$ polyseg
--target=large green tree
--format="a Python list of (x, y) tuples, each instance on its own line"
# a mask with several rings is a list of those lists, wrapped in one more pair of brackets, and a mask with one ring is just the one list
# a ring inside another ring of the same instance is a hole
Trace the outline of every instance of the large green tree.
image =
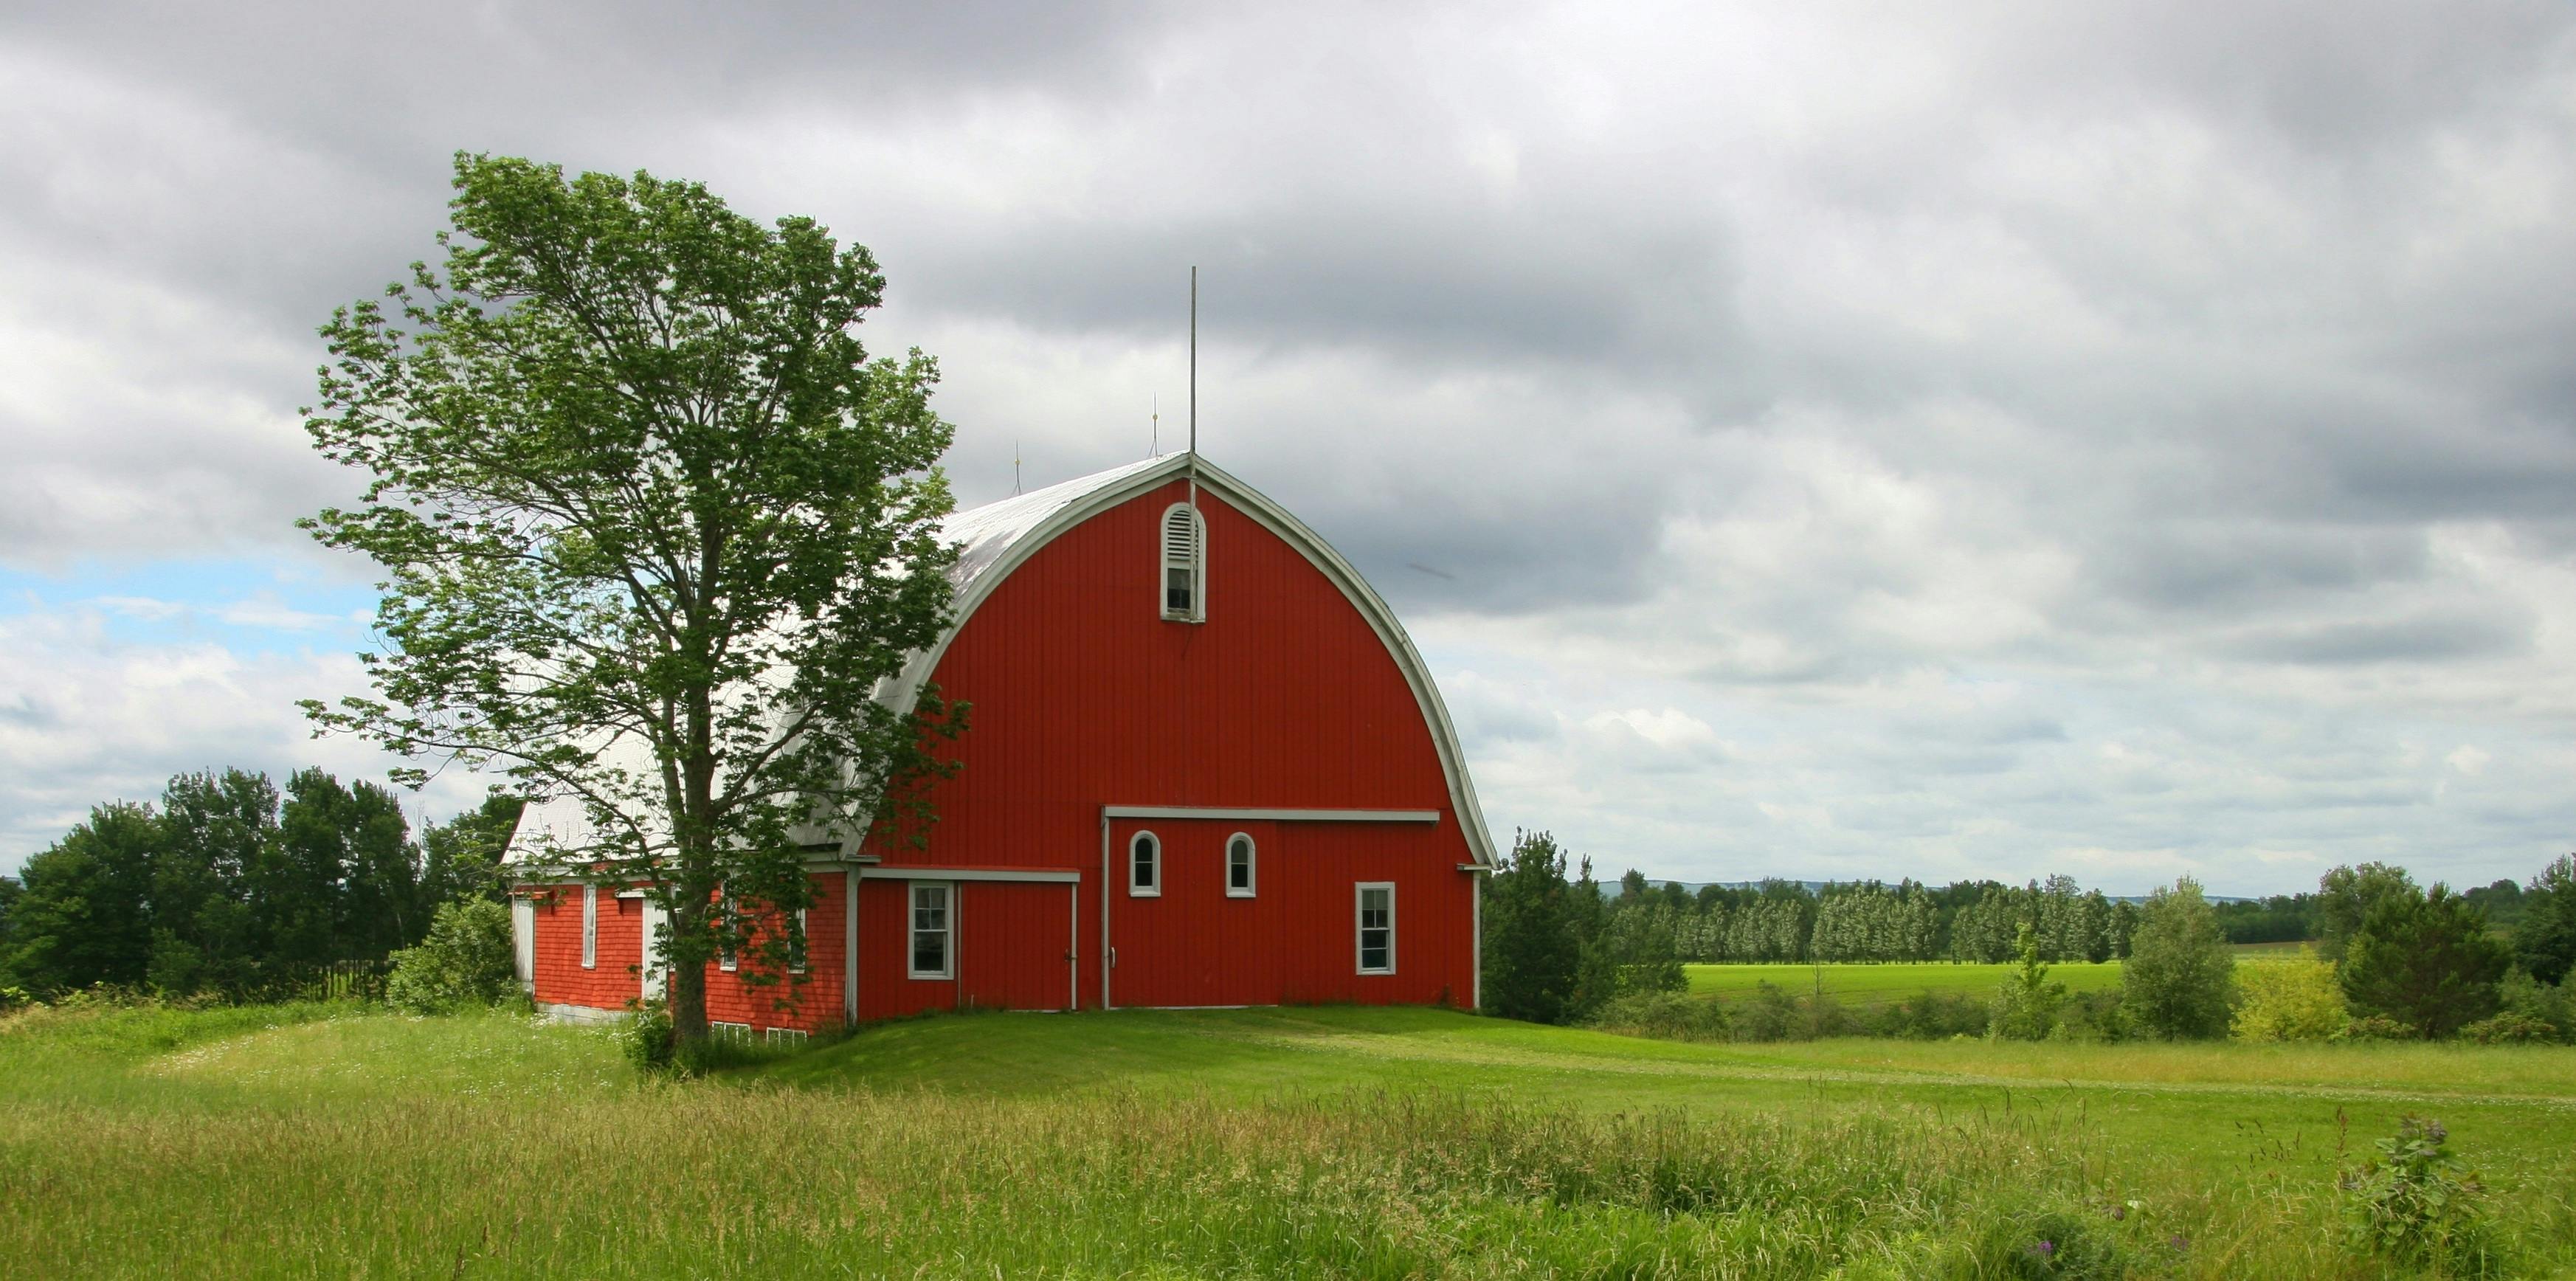
[(417, 893), (423, 914), (449, 902), (478, 899), (504, 903), (508, 894), (500, 861), (525, 807), (522, 798), (496, 793), (487, 797), (479, 807), (458, 814), (445, 822), (424, 825), (421, 839), (422, 859)]
[(1546, 1023), (1564, 1022), (1576, 979), (1578, 947), (1570, 922), (1564, 855), (1548, 832), (1521, 832), (1507, 861), (1485, 880), (1481, 922), (1483, 953), (1482, 1009), (1497, 1016)]
[(386, 576), (369, 669), (377, 695), (306, 707), (323, 727), (363, 734), (408, 757), (510, 774), (529, 795), (578, 798), (591, 832), (549, 852), (566, 872), (644, 882), (667, 910), (671, 1013), (681, 1038), (705, 1036), (704, 964), (724, 950), (753, 959), (749, 973), (783, 974), (803, 948), (794, 931), (760, 926), (811, 900), (799, 836), (926, 819), (914, 783), (940, 767), (933, 749), (959, 722), (934, 689), (904, 708), (870, 696), (943, 628), (953, 553), (936, 532), (952, 501), (937, 464), (953, 433), (928, 404), (937, 373), (930, 358), (870, 359), (855, 332), (885, 285), (872, 255), (801, 216), (761, 225), (692, 182), (582, 173), (510, 158), (459, 155), (442, 262), (336, 313), (322, 329), (331, 355), (305, 423), (323, 455), (372, 474), (359, 503), (304, 522), (323, 544), (368, 554)]
[(2357, 866), (2338, 866), (2321, 877), (2316, 909), (2320, 937), (2317, 950), (2320, 956), (2331, 961), (2343, 961), (2371, 911), (2384, 899), (2421, 897), (2421, 891), (2404, 867), (2369, 861)]
[(2224, 1037), (2229, 1029), (2234, 956), (2198, 883), (2186, 875), (2172, 887), (2154, 889), (2141, 912), (2122, 971), (2122, 1011), (2139, 1026), (2166, 1039), (2200, 1039)]
[(2561, 983), (2576, 966), (2576, 855), (2564, 855), (2552, 862), (2532, 880), (2522, 896), (2523, 914), (2514, 931), (2514, 949), (2521, 965), (2544, 983)]
[(2428, 1039), (2447, 1038), (2463, 1026), (2494, 1014), (2500, 1006), (2500, 983), (2513, 962), (2510, 946), (2490, 934), (2483, 911), (2437, 883), (2429, 893), (2387, 894), (2374, 905), (2353, 940), (2340, 974), (2344, 990), (2356, 1013), (2384, 1015), (2412, 1027)]
[(98, 806), (60, 841), (26, 861), (10, 915), (9, 951), (0, 957), (0, 973), (37, 992), (51, 992), (103, 982), (129, 986), (143, 984), (148, 972), (152, 849), (158, 837), (158, 823), (147, 806), (119, 802)]

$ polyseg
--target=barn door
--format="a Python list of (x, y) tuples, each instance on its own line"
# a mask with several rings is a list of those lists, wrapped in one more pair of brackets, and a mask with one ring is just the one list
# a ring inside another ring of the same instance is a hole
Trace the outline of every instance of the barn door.
[[(1279, 956), (1285, 904), (1296, 889), (1296, 878), (1278, 846), (1277, 824), (1255, 820), (1147, 820), (1114, 825), (1111, 938), (1116, 954), (1111, 993), (1119, 1007), (1185, 1007), (1271, 1005), (1283, 1000)], [(1149, 873), (1139, 868), (1139, 841), (1146, 842), (1157, 865)]]

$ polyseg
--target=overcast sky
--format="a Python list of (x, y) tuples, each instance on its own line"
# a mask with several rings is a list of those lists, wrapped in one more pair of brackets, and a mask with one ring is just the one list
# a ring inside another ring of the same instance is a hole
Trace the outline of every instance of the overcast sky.
[[(1922, 6), (1774, 5), (1128, 6), (824, 6), (710, 20), (699, 5), (9, 5), (0, 34), (0, 873), (107, 798), (152, 799), (171, 772), (229, 764), (379, 774), (387, 762), (351, 741), (311, 742), (290, 700), (356, 689), (366, 568), (313, 550), (289, 522), (355, 488), (312, 454), (294, 411), (312, 398), (318, 322), (432, 252), (457, 149), (699, 179), (755, 217), (808, 213), (875, 250), (891, 283), (870, 344), (937, 354), (961, 498), (1007, 496), (1016, 452), (1031, 487), (1136, 459), (1181, 430), (1188, 266), (1202, 268), (1201, 438), (1207, 455), (1302, 514), (1372, 577), (1432, 660), (1496, 831), (1543, 826), (1605, 868), (1674, 879), (2073, 876), (2124, 893), (2191, 872), (2222, 894), (2306, 889), (2331, 864), (2387, 858), (2457, 884), (2526, 877), (2576, 838), (2576, 8), (2537, 3)], [(419, 800), (444, 817), (478, 786), (450, 777)]]

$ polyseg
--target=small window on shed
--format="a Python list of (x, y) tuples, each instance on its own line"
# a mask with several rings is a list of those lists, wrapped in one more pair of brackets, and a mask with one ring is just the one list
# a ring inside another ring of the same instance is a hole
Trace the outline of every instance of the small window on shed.
[(1152, 832), (1139, 832), (1131, 839), (1129, 880), (1131, 896), (1141, 897), (1160, 896), (1160, 846), (1158, 838)]
[(1205, 619), (1205, 521), (1193, 506), (1185, 503), (1168, 507), (1162, 521), (1159, 545), (1160, 587), (1163, 619), (1198, 623)]
[(581, 967), (587, 969), (596, 967), (598, 920), (597, 885), (587, 883), (583, 889), (581, 951)]
[(1228, 897), (1254, 898), (1256, 891), (1256, 848), (1249, 834), (1237, 833), (1228, 840), (1226, 893)]
[(1360, 974), (1391, 974), (1395, 972), (1395, 926), (1394, 909), (1395, 887), (1391, 882), (1363, 883), (1356, 885), (1357, 969)]

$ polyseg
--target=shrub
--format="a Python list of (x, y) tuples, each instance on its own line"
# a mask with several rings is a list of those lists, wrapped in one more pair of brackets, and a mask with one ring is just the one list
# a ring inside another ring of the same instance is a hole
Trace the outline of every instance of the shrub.
[(2020, 928), (2018, 936), (2019, 971), (2002, 981), (1993, 1000), (1987, 1034), (1991, 1038), (2034, 1041), (2046, 1039), (2058, 1029), (2058, 1012), (2066, 997), (2065, 984), (2046, 980), (2048, 966), (2040, 962), (2035, 929), (2026, 921)]
[(2499, 989), (2501, 1012), (2549, 1025), (2557, 1029), (2562, 1040), (2576, 1036), (2576, 995), (2566, 983), (2552, 985), (2541, 981), (2528, 971), (2517, 968), (2506, 976)]
[(2370, 1253), (2412, 1266), (2437, 1268), (2457, 1275), (2486, 1276), (2501, 1270), (2492, 1231), (2484, 1213), (2485, 1189), (2474, 1171), (2465, 1170), (2447, 1148), (2447, 1130), (2436, 1121), (2406, 1117), (2395, 1137), (2375, 1143), (2379, 1155), (2342, 1174), (2338, 1185), (2345, 1198), (2350, 1242)]
[(2347, 1041), (2387, 1041), (2420, 1039), (2420, 1032), (2414, 1026), (2381, 1014), (2371, 1014), (2354, 1018), (2333, 1039)]
[(2381, 1014), (2415, 1026), (2426, 1039), (2439, 1039), (2494, 1013), (2500, 1006), (2500, 982), (2512, 964), (2509, 946), (2489, 934), (2484, 913), (2477, 907), (2437, 884), (2427, 895), (2389, 895), (2370, 908), (2339, 978), (2355, 1011)]
[(678, 1068), (676, 1030), (665, 1001), (659, 998), (629, 1005), (633, 1016), (617, 1030), (620, 1046), (631, 1063), (644, 1075), (669, 1074)]
[(2334, 964), (2304, 949), (2296, 959), (2252, 963), (2236, 969), (2236, 983), (2241, 999), (2232, 1023), (2233, 1036), (2240, 1041), (2261, 1042), (2329, 1040), (2341, 1034), (2352, 1021)]
[(1869, 1035), (1920, 1040), (1940, 1040), (1959, 1036), (1982, 1037), (1986, 1033), (1990, 1015), (1990, 1004), (1962, 992), (1928, 992), (1884, 1008), (1867, 1016), (1863, 1024)]
[(2233, 954), (2196, 880), (2184, 876), (2170, 889), (2155, 889), (2145, 906), (2123, 972), (2124, 1007), (2131, 1021), (2143, 1032), (2170, 1040), (2222, 1037), (2228, 1032)]
[(12, 985), (0, 985), (0, 1014), (21, 1008), (31, 1006), (36, 1003), (32, 995), (23, 988)]
[(436, 911), (429, 932), (420, 945), (394, 953), (386, 1000), (396, 1007), (417, 1014), (432, 1014), (497, 1004), (517, 988), (509, 909), (503, 904), (478, 899), (441, 904)]
[(1602, 1030), (1674, 1040), (1710, 1041), (1727, 1039), (1732, 1021), (1720, 1000), (1667, 992), (1641, 992), (1613, 999), (1596, 1012), (1589, 1022)]
[(2553, 1024), (2512, 1012), (2505, 1012), (2461, 1027), (2460, 1036), (2477, 1044), (2546, 1044), (2556, 1042), (2560, 1037), (2560, 1029)]
[(2053, 1039), (2090, 1042), (2115, 1042), (2133, 1039), (2137, 1034), (2124, 1005), (2124, 994), (2118, 989), (2107, 991), (2070, 994), (2061, 1010), (2059, 1023), (2052, 1035)]

